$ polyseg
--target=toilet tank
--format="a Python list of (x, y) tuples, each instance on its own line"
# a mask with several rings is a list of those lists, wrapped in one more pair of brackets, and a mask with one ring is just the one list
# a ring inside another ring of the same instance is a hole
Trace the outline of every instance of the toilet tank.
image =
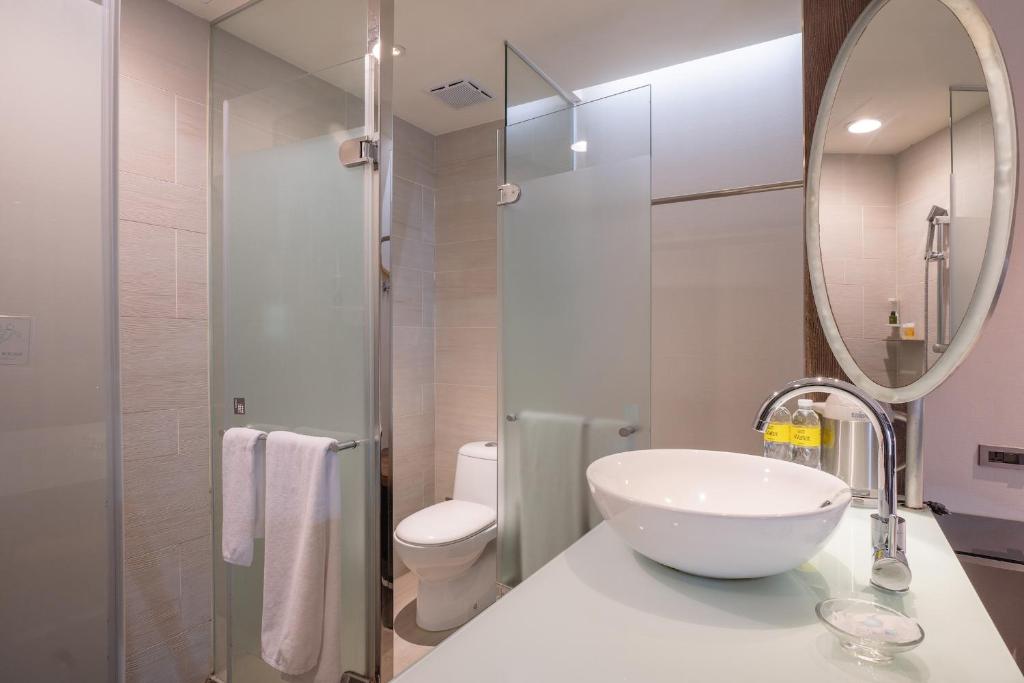
[(486, 505), (494, 509), (497, 507), (497, 450), (496, 443), (479, 441), (465, 444), (459, 450), (457, 460), (453, 495), (454, 499), (468, 501)]

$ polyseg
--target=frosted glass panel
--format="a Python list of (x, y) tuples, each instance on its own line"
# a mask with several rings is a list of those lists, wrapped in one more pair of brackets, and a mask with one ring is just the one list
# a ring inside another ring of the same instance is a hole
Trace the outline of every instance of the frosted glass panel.
[(995, 173), (993, 120), (987, 92), (982, 90), (954, 90), (950, 90), (951, 125), (951, 223), (949, 237), (949, 269), (950, 299), (949, 340), (957, 332), (972, 298), (986, 249), (990, 224)]
[[(278, 428), (343, 440), (367, 440), (360, 448), (338, 452), (341, 475), (341, 579), (342, 669), (365, 673), (369, 616), (368, 505), (374, 415), (372, 401), (373, 337), (370, 331), (367, 208), (370, 177), (369, 166), (343, 167), (338, 156), (342, 141), (364, 135), (362, 91), (362, 59), (223, 102), (223, 224), (220, 238), (221, 266), (216, 282), (215, 372), (219, 372), (215, 411), (215, 426), (252, 425), (268, 430)], [(259, 540), (252, 567), (219, 566), (227, 575), (227, 614), (218, 616), (230, 630), (229, 677), (234, 682), (257, 683), (281, 680), (282, 675), (259, 658), (264, 548)], [(220, 510), (219, 439), (215, 439), (215, 502)], [(245, 416), (234, 415), (231, 406), (235, 397), (245, 398)]]
[(114, 469), (117, 452), (113, 345), (114, 289), (110, 263), (113, 252), (113, 198), (104, 175), (112, 170), (106, 152), (105, 85), (112, 85), (115, 74), (103, 58), (108, 7), (88, 0), (34, 0), (30, 2), (0, 2), (0, 40), (6, 57), (0, 63), (0, 84), (6, 105), (0, 114), (0, 338), (0, 680), (30, 683), (117, 680), (114, 596)]
[[(590, 462), (610, 453), (650, 446), (650, 165), (649, 88), (643, 88), (579, 106), (572, 111), (579, 131), (587, 134), (588, 152), (579, 154), (575, 170), (521, 180), (510, 165), (507, 180), (522, 186), (519, 202), (502, 208), (502, 393), (503, 409), (500, 556), (502, 582), (513, 586), (533, 572), (601, 520), (589, 497), (584, 472)], [(507, 132), (510, 159), (516, 142), (515, 125)], [(571, 136), (559, 141), (568, 149)], [(637, 429), (625, 437), (619, 432)]]

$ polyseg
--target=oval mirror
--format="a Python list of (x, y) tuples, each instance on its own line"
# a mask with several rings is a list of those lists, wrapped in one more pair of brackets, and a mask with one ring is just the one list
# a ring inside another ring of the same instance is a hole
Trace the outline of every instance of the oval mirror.
[(1014, 112), (1005, 65), (990, 26), (972, 0), (876, 0), (861, 15), (838, 55), (823, 96), (809, 157), (806, 207), (808, 260), (814, 297), (823, 329), (837, 360), (851, 379), (883, 402), (900, 403), (922, 398), (951, 374), (973, 346), (998, 294), (1010, 245), (1016, 183), (1017, 151)]

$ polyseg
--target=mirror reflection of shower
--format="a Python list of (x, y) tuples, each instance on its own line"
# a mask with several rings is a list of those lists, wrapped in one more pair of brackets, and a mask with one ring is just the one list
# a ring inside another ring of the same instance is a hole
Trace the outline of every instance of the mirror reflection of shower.
[[(846, 66), (830, 114), (821, 165), (818, 214), (822, 263), (831, 311), (845, 346), (866, 378), (884, 387), (905, 387), (916, 381), (942, 357), (961, 327), (981, 272), (989, 236), (995, 178), (993, 119), (981, 63), (966, 32), (950, 13), (923, 0), (888, 3), (858, 42), (856, 52)], [(928, 55), (937, 35), (942, 35), (943, 55), (938, 61)], [(922, 15), (935, 24), (927, 36), (918, 29)], [(899, 33), (907, 39), (894, 43), (886, 38)]]
[[(948, 210), (933, 204), (927, 218), (928, 232), (924, 256), (926, 264), (925, 291), (925, 326), (926, 344), (935, 353), (942, 353), (948, 347), (949, 303), (949, 265), (951, 258), (948, 239), (950, 222)], [(936, 270), (936, 333), (934, 343), (929, 342), (931, 300), (929, 296), (929, 287), (932, 276), (927, 271), (933, 263)]]

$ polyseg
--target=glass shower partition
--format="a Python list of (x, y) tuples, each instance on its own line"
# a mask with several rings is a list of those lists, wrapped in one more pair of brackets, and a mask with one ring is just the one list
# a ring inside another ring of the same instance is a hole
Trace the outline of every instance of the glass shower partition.
[(950, 88), (950, 140), (951, 162), (950, 222), (948, 240), (949, 257), (944, 265), (948, 268), (948, 292), (946, 328), (943, 339), (936, 340), (946, 344), (956, 333), (972, 298), (985, 253), (991, 216), (991, 200), (994, 189), (995, 165), (995, 146), (992, 114), (987, 90), (983, 87)]
[[(0, 81), (6, 104), (0, 116), (0, 342), (0, 679), (25, 683), (67, 681), (112, 682), (123, 679), (123, 632), (121, 628), (121, 466), (117, 326), (116, 210), (115, 201), (116, 68), (118, 3), (114, 0), (37, 0), (0, 2), (0, 40), (6, 57), (0, 63)], [(126, 383), (136, 380), (139, 358), (125, 357)]]
[(258, 539), (251, 567), (228, 565), (220, 560), (220, 428), (247, 425), (267, 431), (280, 429), (359, 443), (357, 448), (336, 453), (340, 474), (340, 532), (331, 542), (340, 542), (340, 594), (327, 596), (327, 611), (340, 610), (341, 671), (374, 675), (377, 571), (374, 510), (376, 491), (376, 302), (379, 292), (377, 235), (373, 228), (376, 191), (373, 163), (346, 167), (340, 157), (343, 144), (372, 134), (363, 86), (375, 62), (368, 56), (223, 101), (220, 139), (222, 167), (215, 159), (215, 196), (219, 196), (222, 214), (215, 222), (213, 282), (214, 328), (214, 426), (215, 552), (217, 556), (217, 663), (228, 682), (257, 683), (281, 680), (282, 674), (260, 659), (264, 545)]
[[(504, 137), (504, 180), (518, 189), (518, 198), (500, 208), (501, 404), (499, 507), (499, 582), (510, 587), (519, 583), (601, 521), (590, 499), (584, 473), (590, 462), (610, 453), (650, 447), (650, 196), (651, 178), (650, 87), (643, 87), (586, 103), (553, 105), (559, 92), (553, 84), (545, 95), (542, 75), (529, 79), (530, 67), (517, 53), (509, 52), (508, 113)], [(534, 94), (525, 96), (515, 88), (521, 82)]]

